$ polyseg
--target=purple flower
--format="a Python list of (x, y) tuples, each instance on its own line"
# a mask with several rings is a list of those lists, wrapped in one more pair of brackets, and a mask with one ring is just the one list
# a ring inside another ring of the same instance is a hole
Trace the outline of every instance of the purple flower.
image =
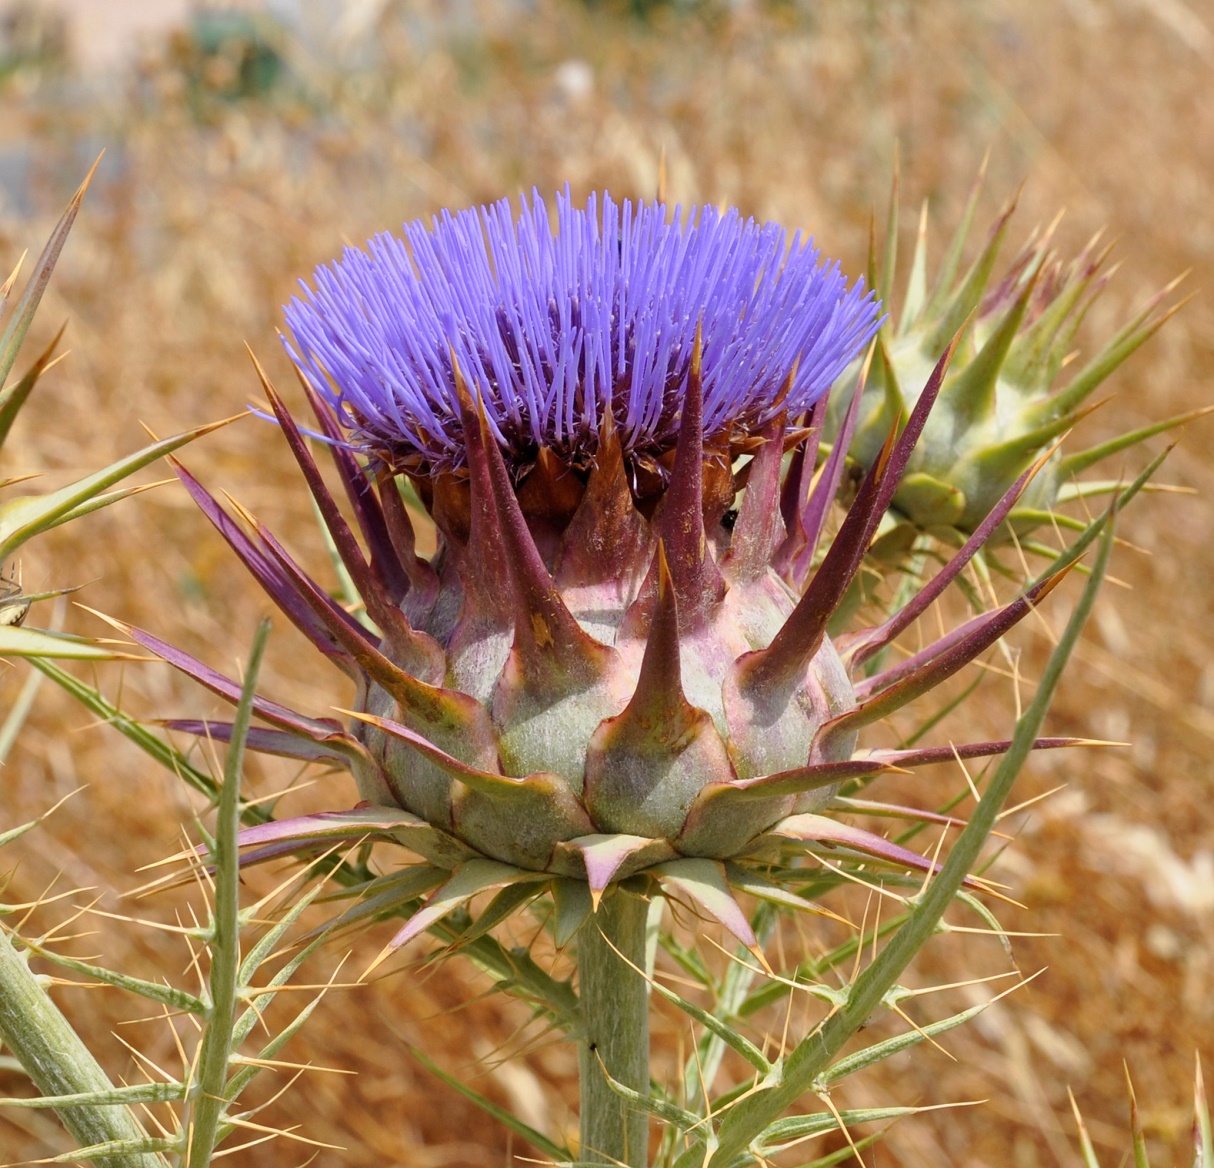
[(513, 465), (528, 464), (544, 446), (571, 462), (592, 460), (604, 411), (610, 404), (626, 457), (654, 457), (674, 447), (697, 324), (703, 329), (704, 433), (709, 442), (754, 431), (783, 409), (794, 417), (818, 399), (878, 328), (879, 303), (859, 282), (850, 290), (842, 273), (797, 233), (789, 242), (783, 229), (709, 207), (669, 211), (665, 204), (613, 200), (605, 192), (577, 208), (567, 190), (557, 196), (556, 230), (539, 193), (523, 199), (516, 219), (508, 200), (405, 225), (402, 238), (384, 233), (314, 273), (314, 284), (286, 308), (290, 355), (336, 409), (354, 444), (413, 474), (437, 474), (464, 463), (464, 440), (451, 357), (485, 407), (491, 429)]

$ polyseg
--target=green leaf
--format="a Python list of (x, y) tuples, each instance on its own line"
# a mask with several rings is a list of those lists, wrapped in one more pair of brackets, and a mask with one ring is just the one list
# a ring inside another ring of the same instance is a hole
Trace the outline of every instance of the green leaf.
[(1135, 1168), (1150, 1168), (1145, 1135), (1143, 1131), (1132, 1087), (1129, 1083), (1128, 1071), (1127, 1074), (1127, 1084), (1129, 1091), (1131, 1114), (1131, 1124), (1134, 1160)]
[(568, 1164), (572, 1158), (570, 1150), (555, 1143), (457, 1078), (444, 1071), (414, 1046), (407, 1047), (413, 1055), (428, 1071), (466, 1099), (524, 1139), (557, 1164)]
[(474, 940), (486, 934), (521, 908), (541, 895), (546, 890), (535, 882), (512, 884), (500, 890), (464, 933), (469, 940)]
[(225, 1093), (229, 1059), (232, 1051), (240, 966), (239, 881), (239, 791), (243, 773), (244, 748), (252, 716), (258, 674), (270, 628), (269, 622), (263, 619), (255, 635), (238, 704), (225, 764), (224, 782), (219, 801), (213, 854), (215, 863), (213, 929), (209, 947), (211, 962), (209, 985), (211, 1004), (205, 1022), (197, 1069), (197, 1087), (187, 1125), (190, 1135), (188, 1158), (191, 1168), (208, 1168), (217, 1140), (219, 1121), (228, 1101)]
[(1195, 1058), (1194, 1115), (1194, 1168), (1210, 1168), (1214, 1163), (1214, 1136), (1212, 1132), (1210, 1111), (1205, 1091), (1201, 1065), (1200, 1053)]
[(865, 1048), (835, 1062), (817, 1080), (823, 1084), (832, 1083), (913, 1047), (928, 1039), (944, 1033), (968, 1022), (983, 1012), (990, 1003), (982, 1003), (938, 1022), (922, 1026)]
[(0, 625), (0, 657), (56, 658), (99, 661), (137, 659), (137, 655), (129, 653), (80, 637), (11, 625)]
[[(251, 1081), (267, 1069), (262, 1063), (275, 1059), (287, 1042), (301, 1029), (323, 997), (323, 990), (260, 1049), (254, 1061), (241, 1060), (225, 1087), (225, 1098), (234, 1102)], [(238, 1021), (233, 1033), (233, 1051), (258, 1026), (264, 1026), (263, 1010), (279, 989), (287, 983), (297, 969), (325, 941), (320, 938), (299, 952), (284, 970), (280, 971), (267, 989), (252, 996), (249, 1007)], [(225, 1139), (233, 1126), (225, 1122), (220, 1125), (219, 1140)]]
[(663, 985), (655, 979), (650, 983), (652, 990), (670, 1002), (704, 1027), (737, 1053), (764, 1077), (772, 1073), (772, 1065), (755, 1045), (716, 1016), (686, 1000)]
[[(733, 889), (794, 911), (830, 916), (834, 919), (840, 919), (817, 904), (766, 879), (755, 872), (739, 865), (727, 862), (726, 869), (729, 884)], [(798, 871), (795, 876), (802, 877), (802, 873)]]
[[(701, 1038), (696, 1049), (685, 1064), (682, 1082), (688, 1108), (699, 1113), (705, 1112), (708, 1088), (715, 1079), (728, 1044), (710, 1028)], [(739, 952), (736, 960), (729, 963), (720, 982), (712, 985), (714, 1017), (722, 1020), (739, 1016), (759, 970)], [(770, 902), (760, 902), (752, 916), (751, 923), (760, 947), (765, 948), (779, 920), (779, 915)]]
[[(30, 970), (27, 954), (19, 950), (7, 931), (0, 928), (0, 1040), (17, 1057), (33, 1085), (45, 1096), (92, 1096), (115, 1089), (98, 1062), (52, 1000), (41, 980)], [(163, 1168), (164, 1160), (147, 1152), (146, 1133), (130, 1108), (122, 1106), (104, 1108), (64, 1105), (56, 1112), (65, 1129), (86, 1149), (99, 1145), (103, 1151), (94, 1156), (100, 1168)], [(60, 1159), (74, 1161), (87, 1158), (86, 1153), (70, 1152)], [(128, 1156), (104, 1151), (116, 1145), (129, 1148)]]
[(61, 954), (45, 947), (36, 941), (23, 939), (23, 943), (30, 951), (62, 968), (163, 1005), (172, 1010), (201, 1016), (206, 1010), (206, 1004), (201, 998), (175, 987), (142, 979)]
[(18, 354), (90, 183), (100, 161), (100, 155), (73, 197), (49, 238), (20, 300), (0, 337), (0, 386), (6, 381)]
[(926, 1109), (912, 1106), (898, 1106), (883, 1108), (845, 1110), (840, 1112), (838, 1118), (831, 1112), (825, 1112), (787, 1118), (774, 1122), (756, 1143), (761, 1151), (767, 1154), (773, 1154), (778, 1150), (774, 1145), (780, 1142), (799, 1140), (840, 1129), (840, 1118), (845, 1127), (866, 1123), (887, 1122), (922, 1113)]
[(120, 1165), (131, 1163), (130, 1157), (155, 1155), (159, 1153), (177, 1151), (180, 1145), (177, 1137), (157, 1138), (148, 1137), (140, 1139), (118, 1140), (95, 1144), (40, 1161), (47, 1164), (73, 1164), (82, 1160), (105, 1161)]
[(899, 319), (896, 336), (902, 337), (919, 321), (927, 296), (927, 259), (926, 255), (927, 215), (928, 209), (926, 199), (921, 208), (914, 252), (904, 295), (902, 313)]
[[(455, 870), (451, 877), (408, 922), (398, 933), (377, 961), (381, 960), (481, 892), (495, 890), (520, 882), (547, 879), (545, 874), (528, 871), (496, 861), (478, 858), (468, 861)], [(470, 925), (471, 935), (475, 937), (475, 926)]]
[[(408, 866), (399, 872), (366, 882), (360, 887), (359, 894), (362, 900), (317, 930), (330, 935), (358, 924), (392, 916), (410, 915), (417, 910), (419, 898), (439, 886), (450, 875), (446, 870), (425, 864)], [(348, 895), (348, 889), (341, 896)]]
[(63, 334), (62, 327), (51, 343), (34, 364), (18, 382), (0, 391), (0, 447), (4, 443), (19, 411), (29, 396), (42, 374), (52, 363), (53, 354)]
[(1081, 473), (1097, 462), (1159, 434), (1169, 431), (1210, 412), (1212, 407), (1204, 407), (1151, 424), (1115, 437), (1088, 449), (1062, 458), (1058, 466), (1059, 477), (1064, 478)]
[[(34, 657), (30, 663), (82, 704), (163, 766), (177, 775), (190, 786), (213, 802), (218, 800), (219, 786), (211, 776), (195, 767), (184, 755), (162, 739), (147, 726), (130, 717), (110, 702), (95, 688), (84, 683), (43, 657)], [(240, 810), (243, 822), (254, 824), (269, 822), (271, 817), (261, 805), (245, 803)]]
[(31, 1109), (70, 1107), (98, 1107), (174, 1101), (184, 1098), (187, 1089), (181, 1082), (139, 1084), (97, 1092), (49, 1097), (0, 1099), (0, 1107)]
[(650, 1094), (637, 1091), (615, 1080), (600, 1065), (600, 1072), (604, 1080), (612, 1092), (632, 1104), (637, 1108), (684, 1132), (703, 1129), (703, 1121), (700, 1117), (663, 1099), (657, 1098)]
[(1072, 1093), (1068, 1087), (1068, 1094), (1076, 1123), (1084, 1168), (1101, 1168), (1082, 1116)]
[[(149, 445), (95, 473), (48, 494), (19, 496), (0, 504), (0, 561), (6, 560), (15, 549), (32, 537), (66, 520), (81, 504), (96, 503), (106, 488), (189, 442), (226, 424), (233, 419), (204, 425)], [(122, 492), (115, 492), (117, 498), (126, 497)], [(81, 515), (94, 507), (76, 512)], [(108, 502), (118, 501), (113, 496)]]

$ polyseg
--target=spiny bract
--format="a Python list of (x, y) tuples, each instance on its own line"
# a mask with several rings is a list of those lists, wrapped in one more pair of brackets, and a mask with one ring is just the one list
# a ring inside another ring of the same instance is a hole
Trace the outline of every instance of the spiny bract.
[[(755, 869), (787, 847), (856, 854), (924, 871), (930, 862), (882, 838), (818, 814), (841, 781), (919, 762), (997, 754), (1007, 743), (857, 753), (856, 733), (955, 673), (1024, 616), (1050, 587), (1048, 581), (885, 671), (851, 681), (853, 671), (920, 615), (978, 549), (974, 540), (900, 614), (835, 646), (825, 632), (889, 505), (947, 367), (947, 353), (931, 374), (906, 427), (890, 437), (823, 558), (816, 555), (838, 475), (814, 475), (825, 391), (879, 327), (879, 304), (799, 239), (736, 214), (591, 199), (584, 209), (558, 195), (555, 230), (538, 195), (514, 218), (507, 202), (406, 227), (403, 241), (384, 235), (325, 269), (287, 310), (291, 351), (343, 484), (362, 543), (325, 487), (302, 432), (267, 382), (263, 388), (366, 611), (355, 617), (310, 578), (254, 518), (241, 527), (186, 470), (177, 470), (191, 494), (285, 613), (359, 687), (353, 730), (261, 700), (252, 748), (348, 765), (364, 801), (352, 810), (257, 826), (244, 832), (249, 861), (367, 838), (396, 840), (426, 862), (372, 885), (374, 912), (438, 888), (392, 942), (400, 945), (484, 889), (552, 884), (558, 900), (558, 941), (571, 937), (611, 883), (642, 874), (681, 891), (752, 946), (755, 940), (729, 885), (762, 895), (777, 892)], [(230, 701), (238, 686), (145, 632), (132, 635)], [(417, 556), (405, 478), (438, 528), (438, 553), (428, 562)], [(177, 728), (225, 739), (229, 724), (178, 721)], [(993, 522), (1005, 516), (1016, 493), (1000, 499)]]
[[(893, 516), (922, 530), (956, 529), (972, 533), (1016, 478), (1044, 454), (1090, 410), (1090, 395), (1177, 310), (1163, 304), (1170, 287), (1155, 296), (1094, 355), (1057, 387), (1083, 318), (1108, 282), (1102, 268), (1112, 248), (1100, 245), (1099, 235), (1067, 263), (1053, 249), (1052, 228), (1032, 235), (997, 282), (992, 276), (1014, 207), (1012, 202), (999, 214), (976, 258), (962, 276), (961, 259), (983, 182), (980, 175), (930, 292), (927, 279), (925, 206), (900, 315), (882, 326), (870, 371), (858, 401), (851, 409), (862, 368), (857, 360), (839, 381), (827, 428), (829, 441), (841, 441), (862, 467), (872, 466), (891, 424), (911, 407), (939, 353), (958, 330), (965, 329), (936, 406), (895, 496)], [(1083, 522), (1055, 512), (1058, 504), (1117, 489), (1115, 482), (1076, 482), (1075, 477), (1099, 461), (1194, 416), (1185, 415), (1120, 435), (1103, 444), (1077, 452), (1055, 451), (1029, 485), (995, 542), (1057, 525), (1082, 528)], [(887, 299), (893, 284), (897, 238), (898, 189), (895, 177), (883, 264), (878, 272), (874, 244), (870, 251), (870, 278)]]

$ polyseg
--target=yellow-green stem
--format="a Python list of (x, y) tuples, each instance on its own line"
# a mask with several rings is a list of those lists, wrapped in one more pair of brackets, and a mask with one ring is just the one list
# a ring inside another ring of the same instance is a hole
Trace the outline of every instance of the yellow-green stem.
[(577, 934), (577, 953), (582, 1037), (579, 1058), (581, 1105), (579, 1162), (645, 1168), (648, 1154), (648, 1116), (613, 1090), (608, 1078), (646, 1098), (649, 1092), (649, 1004), (644, 970), (648, 905), (640, 898), (616, 889), (604, 898), (597, 911)]
[[(51, 1097), (112, 1093), (114, 1088), (102, 1068), (46, 992), (7, 932), (0, 928), (0, 1037), (44, 1096)], [(125, 1150), (94, 1157), (91, 1162), (101, 1168), (163, 1168), (164, 1160), (154, 1153), (130, 1150), (148, 1137), (126, 1106), (91, 1106), (79, 1104), (56, 1108), (60, 1120), (82, 1147), (108, 1145)]]

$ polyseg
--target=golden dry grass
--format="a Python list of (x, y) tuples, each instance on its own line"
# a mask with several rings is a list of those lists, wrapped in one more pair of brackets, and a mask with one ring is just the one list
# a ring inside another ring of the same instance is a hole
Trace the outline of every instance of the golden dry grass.
[[(1194, 269), (1187, 286), (1208, 290), (1214, 270), (1214, 3), (1176, 0), (759, 4), (643, 23), (565, 0), (508, 6), (415, 1), (388, 6), (371, 32), (381, 65), (356, 73), (298, 50), (292, 56), (304, 93), (271, 104), (215, 105), (196, 118), (171, 67), (150, 62), (133, 96), (109, 103), (70, 102), (19, 80), (1, 94), (9, 144), (30, 148), (38, 215), (0, 223), (0, 256), (38, 245), (97, 143), (110, 149), (41, 313), (42, 334), (69, 318), (72, 356), (46, 379), (9, 446), (5, 473), (40, 470), (55, 484), (135, 448), (145, 424), (161, 435), (240, 410), (256, 392), (246, 340), (284, 388), (292, 382), (274, 333), (297, 278), (350, 242), (409, 218), (531, 188), (651, 195), (665, 149), (671, 195), (684, 201), (730, 201), (751, 214), (808, 229), (853, 272), (863, 270), (870, 207), (884, 205), (895, 141), (900, 144), (906, 203), (929, 197), (935, 225), (951, 225), (984, 152), (992, 151), (984, 216), (1026, 179), (1014, 240), (1067, 206), (1060, 238), (1070, 248), (1108, 224), (1124, 264), (1084, 332), (1089, 346), (1180, 270)], [(1198, 497), (1154, 496), (1132, 507), (1114, 571), (1129, 587), (1109, 587), (1050, 721), (1052, 731), (1130, 740), (1130, 748), (1035, 761), (1021, 781), (1022, 799), (1064, 782), (1067, 787), (1024, 818), (1003, 872), (1027, 907), (1002, 914), (1007, 928), (1046, 934), (1014, 942), (1020, 969), (1048, 971), (943, 1044), (840, 1088), (841, 1106), (987, 1099), (982, 1107), (930, 1114), (897, 1126), (865, 1162), (883, 1165), (1044, 1165), (1076, 1162), (1065, 1090), (1070, 1085), (1109, 1164), (1126, 1149), (1122, 1060), (1129, 1062), (1159, 1162), (1184, 1162), (1194, 1050), (1214, 1053), (1214, 883), (1212, 840), (1214, 481), (1209, 420), (1190, 426), (1164, 477), (1198, 490)], [(357, 1075), (307, 1074), (267, 1115), (346, 1152), (319, 1151), (315, 1165), (496, 1165), (509, 1163), (505, 1133), (427, 1075), (406, 1049), (415, 1043), (498, 1099), (558, 1128), (569, 1121), (574, 1058), (550, 1043), (497, 1070), (482, 1064), (523, 1020), (456, 961), (438, 975), (416, 968), (328, 998), (290, 1055)], [(10, 899), (31, 899), (52, 884), (96, 888), (103, 909), (129, 911), (138, 868), (174, 850), (198, 803), (113, 734), (46, 687), (1, 777), (3, 826), (32, 817), (73, 788), (85, 786), (47, 825), (6, 852)], [(231, 669), (267, 604), (179, 489), (170, 486), (35, 542), (22, 557), (27, 587), (89, 583), (81, 598)], [(1214, 308), (1200, 296), (1116, 378), (1119, 395), (1083, 426), (1091, 440), (1210, 401)], [(266, 425), (248, 419), (200, 442), (186, 461), (209, 485), (225, 488), (314, 558), (316, 537), (285, 452)], [(116, 993), (66, 991), (61, 1002), (116, 1077), (135, 1075), (116, 1033), (158, 1062), (174, 1058), (168, 1028)], [(276, 698), (319, 712), (350, 697), (279, 620), (265, 681)], [(100, 672), (105, 689), (139, 715), (196, 715), (213, 708), (205, 696), (160, 665)], [(134, 974), (180, 978), (187, 956), (171, 938), (99, 921), (100, 932), (74, 946)], [(925, 954), (915, 985), (1006, 969), (991, 940), (951, 938)], [(0, 1162), (26, 1162), (68, 1147), (49, 1115), (0, 1117)], [(1010, 688), (988, 684), (972, 716), (993, 734), (1010, 723)], [(302, 1164), (308, 1148), (286, 1140), (230, 1157), (231, 1164)], [(352, 791), (310, 788), (283, 808), (348, 805)], [(957, 780), (950, 774), (899, 795), (928, 803)], [(263, 792), (286, 786), (290, 771), (263, 765), (252, 776)], [(0, 678), (0, 704), (12, 701), (26, 671), (10, 666)], [(132, 910), (171, 921), (177, 902), (161, 898)], [(384, 940), (378, 934), (355, 944), (355, 967)], [(1040, 661), (1041, 636), (1027, 638), (1026, 674)], [(569, 62), (585, 63), (594, 84), (581, 91)], [(336, 952), (311, 966), (310, 981), (329, 976)], [(70, 613), (69, 628), (101, 631), (84, 613)]]

